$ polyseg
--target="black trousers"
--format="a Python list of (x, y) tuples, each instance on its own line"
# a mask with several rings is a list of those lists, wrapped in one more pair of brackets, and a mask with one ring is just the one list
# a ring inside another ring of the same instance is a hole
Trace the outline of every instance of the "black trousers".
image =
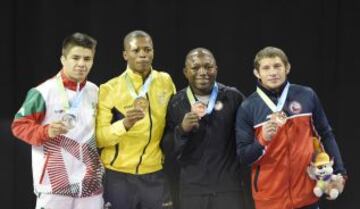
[(243, 194), (240, 192), (224, 192), (220, 193), (211, 194), (197, 195), (181, 195), (180, 200), (180, 208), (183, 209), (245, 209), (245, 203), (243, 200)]
[(173, 204), (171, 200), (171, 197), (166, 178), (162, 171), (157, 172), (148, 174), (140, 175), (127, 174), (106, 169), (104, 180), (104, 200), (109, 209), (173, 209)]

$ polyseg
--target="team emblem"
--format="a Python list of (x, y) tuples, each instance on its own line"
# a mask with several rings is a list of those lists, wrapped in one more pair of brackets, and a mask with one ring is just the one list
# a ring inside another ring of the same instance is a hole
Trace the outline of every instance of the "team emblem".
[(302, 111), (302, 107), (300, 103), (296, 101), (292, 101), (289, 106), (289, 109), (292, 113), (297, 114), (301, 112)]
[(221, 101), (217, 101), (214, 108), (216, 111), (219, 111), (223, 109), (223, 103)]

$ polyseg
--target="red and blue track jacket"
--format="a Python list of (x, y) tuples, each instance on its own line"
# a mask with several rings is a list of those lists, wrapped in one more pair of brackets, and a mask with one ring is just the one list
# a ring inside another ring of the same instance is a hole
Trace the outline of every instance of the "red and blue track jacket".
[[(249, 96), (238, 109), (236, 121), (236, 133), (237, 153), (241, 163), (247, 164), (252, 166), (252, 189), (253, 195), (257, 209), (288, 209), (299, 208), (314, 203), (318, 200), (313, 193), (315, 182), (308, 177), (306, 170), (314, 154), (313, 137), (319, 135), (326, 151), (335, 161), (334, 169), (335, 173), (341, 173), (346, 174), (338, 147), (335, 140), (334, 135), (318, 98), (316, 94), (311, 88), (293, 84), (291, 84), (289, 90), (283, 110), (288, 116), (287, 122), (278, 131), (269, 143), (262, 138), (262, 127), (267, 120), (267, 116), (273, 112), (270, 109), (256, 92)], [(276, 105), (281, 93), (271, 92), (258, 85)], [(282, 91), (283, 89), (286, 83), (282, 87)]]

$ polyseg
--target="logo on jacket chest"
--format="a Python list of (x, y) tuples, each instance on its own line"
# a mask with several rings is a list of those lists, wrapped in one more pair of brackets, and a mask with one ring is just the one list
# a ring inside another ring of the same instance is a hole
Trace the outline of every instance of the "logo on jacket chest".
[(54, 112), (56, 114), (62, 114), (66, 111), (63, 109), (57, 108), (59, 109), (55, 109)]
[(289, 107), (288, 105), (290, 111), (294, 114), (297, 114), (301, 113), (302, 109), (302, 105), (297, 101), (292, 101), (289, 105)]
[(167, 104), (169, 97), (170, 96), (166, 96), (169, 94), (165, 91), (159, 91), (155, 94), (157, 94), (157, 99), (160, 105), (162, 105), (162, 106)]
[(214, 107), (215, 110), (218, 111), (222, 110), (224, 105), (223, 104), (221, 101), (217, 101)]

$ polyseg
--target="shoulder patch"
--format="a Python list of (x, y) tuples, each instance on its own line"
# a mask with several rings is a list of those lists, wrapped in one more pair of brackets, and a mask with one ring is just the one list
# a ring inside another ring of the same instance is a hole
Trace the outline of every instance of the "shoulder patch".
[(301, 113), (302, 109), (302, 105), (297, 101), (292, 101), (291, 103), (290, 101), (289, 108), (289, 109), (292, 113), (297, 114)]

